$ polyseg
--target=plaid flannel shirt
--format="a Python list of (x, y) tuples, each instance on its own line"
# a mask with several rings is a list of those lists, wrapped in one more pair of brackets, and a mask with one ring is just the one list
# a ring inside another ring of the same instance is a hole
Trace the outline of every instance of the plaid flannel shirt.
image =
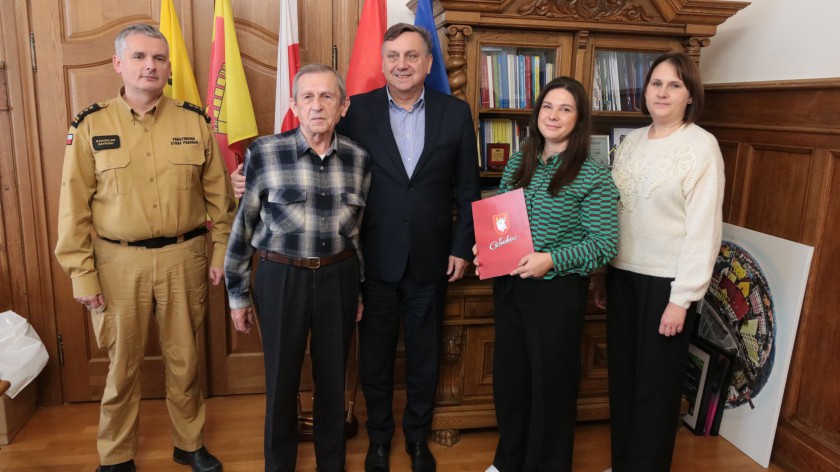
[(250, 280), (253, 253), (257, 250), (266, 250), (296, 257), (326, 257), (350, 249), (356, 250), (362, 263), (362, 256), (359, 244), (359, 232), (370, 185), (371, 167), (367, 152), (348, 138), (335, 133), (331, 147), (323, 160), (311, 149), (300, 130), (296, 129), (286, 133), (258, 138), (249, 147), (246, 153), (244, 170), (247, 182), (232, 228), (225, 260), (225, 274), (231, 310), (250, 306)]

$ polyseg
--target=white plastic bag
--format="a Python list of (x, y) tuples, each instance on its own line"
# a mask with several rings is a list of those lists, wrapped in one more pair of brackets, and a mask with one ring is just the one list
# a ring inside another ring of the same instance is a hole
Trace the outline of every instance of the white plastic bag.
[(0, 313), (0, 379), (9, 381), (11, 385), (6, 393), (9, 397), (13, 398), (33, 380), (37, 377), (48, 361), (48, 354), (38, 335), (26, 319), (11, 311)]

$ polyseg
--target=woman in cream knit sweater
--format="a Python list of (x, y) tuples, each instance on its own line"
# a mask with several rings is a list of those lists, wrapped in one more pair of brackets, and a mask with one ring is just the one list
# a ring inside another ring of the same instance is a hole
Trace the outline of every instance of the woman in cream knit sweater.
[(672, 53), (661, 56), (653, 63), (647, 77), (642, 112), (652, 117), (652, 125), (633, 131), (621, 144), (614, 160), (613, 177), (620, 192), (618, 255), (611, 261), (606, 280), (606, 301), (601, 290), (595, 301), (607, 307), (607, 324), (612, 453), (612, 465), (615, 472), (635, 471), (654, 472), (669, 470), (674, 447), (687, 351), (694, 318), (694, 303), (703, 297), (708, 287), (715, 259), (720, 246), (724, 181), (723, 162), (717, 139), (694, 123), (699, 117), (703, 102), (703, 88), (696, 65), (686, 54)]

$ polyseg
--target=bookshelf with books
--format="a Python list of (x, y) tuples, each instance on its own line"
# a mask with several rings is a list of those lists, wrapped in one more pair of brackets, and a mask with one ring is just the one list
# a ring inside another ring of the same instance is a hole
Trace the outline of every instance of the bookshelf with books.
[[(582, 82), (593, 103), (593, 134), (600, 135), (601, 158), (609, 135), (609, 150), (631, 129), (646, 125), (650, 120), (639, 111), (644, 78), (651, 59), (667, 51), (684, 51), (699, 63), (701, 48), (708, 45), (718, 25), (749, 4), (737, 1), (701, 0), (620, 0), (580, 2), (549, 0), (433, 0), (433, 8), (446, 59), (446, 67), (453, 95), (467, 101), (471, 106), (478, 142), (484, 196), (491, 196), (501, 177), (505, 156), (515, 152), (524, 136), (533, 101), (545, 83), (558, 76), (570, 76)], [(460, 429), (495, 426), (492, 394), (493, 318), (492, 284), (469, 277), (450, 286), (444, 329), (444, 355), (439, 382), (437, 405), (432, 428), (439, 443), (450, 445), (457, 442)], [(606, 335), (605, 314), (590, 301), (583, 330), (581, 383), (578, 401), (579, 421), (608, 419)], [(409, 8), (415, 8), (417, 0), (408, 1)]]
[(475, 34), (477, 48), (474, 52), (476, 56), (478, 81), (472, 91), (475, 100), (468, 100), (476, 105), (473, 109), (479, 143), (479, 155), (484, 187), (491, 190), (497, 184), (507, 159), (513, 153), (521, 150), (522, 140), (527, 136), (527, 125), (535, 99), (544, 85), (558, 75), (569, 74), (571, 70), (572, 35), (547, 34), (542, 32), (530, 32), (514, 31), (500, 34), (494, 30)]
[(647, 118), (641, 114), (641, 103), (644, 98), (644, 83), (650, 64), (662, 53), (684, 50), (680, 42), (674, 39), (643, 36), (639, 35), (630, 43), (627, 37), (605, 34), (592, 36), (586, 54), (585, 66), (580, 78), (585, 85), (589, 87), (594, 126), (608, 134), (611, 127), (635, 127), (647, 123)]
[(481, 109), (492, 108), (531, 109), (534, 100), (543, 85), (555, 76), (554, 50), (489, 46), (485, 46), (481, 48), (480, 65), (481, 69), (480, 94), (480, 105)]
[(641, 110), (641, 102), (644, 97), (644, 81), (650, 65), (657, 57), (659, 53), (598, 50), (595, 54), (593, 70), (592, 95), (591, 99), (593, 111), (603, 111), (636, 112)]

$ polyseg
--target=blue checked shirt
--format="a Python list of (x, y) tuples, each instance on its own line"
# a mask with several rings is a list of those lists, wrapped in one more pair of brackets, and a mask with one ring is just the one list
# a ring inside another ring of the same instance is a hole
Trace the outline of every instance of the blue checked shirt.
[(424, 147), (425, 135), (425, 102), (424, 97), (425, 89), (409, 111), (396, 104), (386, 86), (386, 91), (389, 101), (389, 114), (391, 127), (404, 166), (408, 177), (412, 176)]
[(350, 249), (356, 250), (362, 262), (359, 241), (359, 232), (370, 185), (371, 167), (367, 152), (348, 138), (335, 133), (330, 149), (323, 160), (310, 147), (298, 129), (281, 134), (262, 137), (254, 141), (246, 152), (244, 169), (246, 184), (232, 228), (225, 260), (225, 272), (230, 308), (237, 309), (251, 306), (250, 291), (252, 256), (256, 250), (266, 250), (296, 257), (325, 257)]

